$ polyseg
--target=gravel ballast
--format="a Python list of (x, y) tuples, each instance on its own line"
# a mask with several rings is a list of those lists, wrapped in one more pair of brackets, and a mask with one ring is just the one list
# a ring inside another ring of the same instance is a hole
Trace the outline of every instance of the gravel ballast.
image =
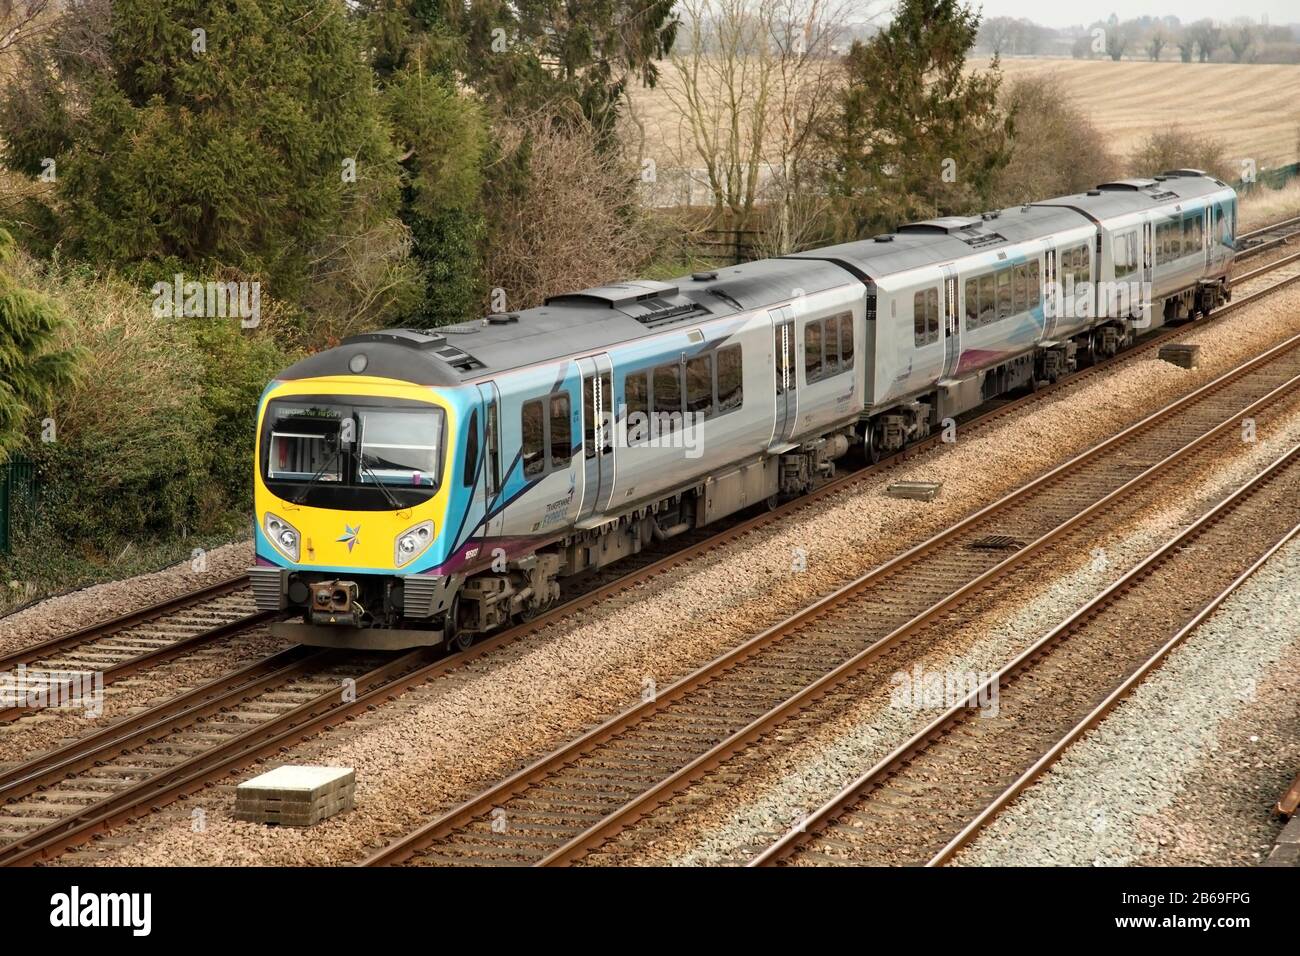
[(1300, 541), (1293, 540), (1237, 591), (1104, 721), (1065, 753), (1060, 761), (955, 858), (954, 865), (1252, 865), (1264, 857), (1281, 827), (1270, 809), (1300, 768), (1300, 597), (1294, 583), (1300, 573)]

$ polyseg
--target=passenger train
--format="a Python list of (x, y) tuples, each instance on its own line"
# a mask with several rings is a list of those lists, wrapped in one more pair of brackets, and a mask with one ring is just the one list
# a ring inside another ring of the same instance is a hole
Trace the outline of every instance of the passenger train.
[(315, 645), (390, 648), (442, 643), (465, 648), (479, 635), (543, 612), (558, 601), (562, 578), (608, 565), (649, 545), (752, 506), (805, 493), (830, 477), (850, 452), (872, 461), (927, 435), (948, 419), (1003, 393), (1049, 381), (1122, 348), (1141, 330), (1206, 313), (1229, 298), (1237, 199), (1231, 187), (1197, 170), (1172, 170), (1159, 176), (1110, 182), (1083, 193), (983, 214), (915, 222), (872, 238), (685, 276), (673, 282), (632, 281), (551, 297), (543, 306), (426, 331), (395, 329), (358, 335), (289, 367), (270, 384), (259, 401), (255, 466), (255, 566), (249, 571), (259, 608), (300, 613), (277, 631)]

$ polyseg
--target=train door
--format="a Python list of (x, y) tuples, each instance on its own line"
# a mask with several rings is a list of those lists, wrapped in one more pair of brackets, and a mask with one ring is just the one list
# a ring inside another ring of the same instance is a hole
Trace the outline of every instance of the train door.
[(1051, 339), (1054, 335), (1058, 324), (1062, 306), (1057, 279), (1057, 249), (1047, 248), (1044, 255), (1043, 285), (1044, 339)]
[(1208, 269), (1211, 263), (1210, 248), (1211, 250), (1211, 216), (1210, 207), (1207, 203), (1202, 212), (1202, 241), (1203, 271)]
[(786, 444), (792, 438), (797, 422), (797, 371), (795, 325), (793, 319), (793, 311), (789, 306), (768, 311), (773, 323), (776, 409), (772, 445)]
[(615, 462), (612, 372), (612, 364), (608, 354), (602, 353), (591, 357), (580, 359), (578, 363), (582, 373), (583, 403), (583, 446), (584, 478), (582, 499), (577, 518), (578, 522), (590, 517), (595, 513), (608, 509), (613, 490)]
[(1140, 327), (1149, 329), (1152, 317), (1152, 291), (1154, 287), (1153, 222), (1149, 219), (1142, 224), (1142, 254), (1141, 291), (1137, 302), (1133, 303), (1131, 311), (1140, 317)]
[(944, 364), (941, 378), (947, 379), (955, 376), (959, 364), (961, 351), (960, 344), (960, 323), (959, 319), (956, 272), (954, 266), (946, 265), (941, 268), (944, 274), (942, 310), (945, 345)]
[(501, 428), (500, 423), (501, 405), (499, 391), (493, 381), (477, 385), (480, 399), (478, 412), (481, 418), (482, 448), (482, 479), (476, 492), (481, 497), (484, 513), (482, 536), (489, 539), (500, 538), (504, 516), (504, 498), (502, 494)]

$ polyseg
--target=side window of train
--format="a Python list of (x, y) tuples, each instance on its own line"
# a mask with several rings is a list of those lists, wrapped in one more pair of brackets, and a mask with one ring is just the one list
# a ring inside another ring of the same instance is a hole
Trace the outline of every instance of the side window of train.
[(805, 357), (805, 381), (810, 383), (824, 377), (826, 368), (825, 358), (823, 350), (823, 322), (819, 320), (811, 320), (806, 323), (804, 337)]
[(713, 355), (707, 354), (689, 360), (686, 365), (687, 411), (707, 419), (713, 416)]
[(1131, 232), (1115, 236), (1113, 240), (1113, 251), (1115, 267), (1115, 277), (1119, 279), (1131, 275), (1136, 269), (1137, 265), (1134, 240), (1135, 234)]
[(1041, 300), (1040, 263), (1035, 259), (1028, 264), (1029, 289), (1030, 305), (1031, 308), (1036, 307), (1040, 304)]
[(995, 276), (991, 272), (979, 277), (979, 326), (988, 325), (996, 319), (995, 297)]
[(916, 347), (921, 347), (938, 341), (939, 333), (938, 291), (936, 287), (914, 293), (914, 343)]
[(1018, 264), (1013, 267), (1013, 314), (1022, 314), (1028, 310), (1028, 269), (1027, 264)]
[(966, 324), (967, 329), (973, 329), (978, 326), (979, 306), (978, 281), (972, 277), (965, 281), (964, 289)]
[(853, 315), (850, 311), (839, 314), (840, 366), (842, 370), (851, 370), (854, 365), (854, 338)]
[(648, 438), (646, 426), (650, 410), (648, 373), (643, 371), (627, 375), (625, 379), (625, 392), (624, 399), (626, 410), (629, 445), (640, 443)]
[(1003, 268), (997, 272), (997, 319), (1001, 319), (1011, 316), (1013, 303), (1011, 273), (1010, 268)]
[(523, 405), (521, 415), (522, 449), (523, 470), (525, 477), (534, 477), (542, 475), (546, 471), (544, 410), (542, 399), (526, 401)]
[(463, 484), (469, 487), (473, 486), (477, 470), (479, 455), (478, 410), (474, 409), (471, 413), (466, 430), (467, 432), (465, 458), (463, 470)]
[(572, 455), (571, 409), (569, 396), (565, 394), (557, 394), (550, 397), (550, 432), (549, 437), (551, 468), (562, 469), (567, 467)]
[(487, 460), (486, 464), (487, 468), (486, 479), (488, 496), (494, 496), (498, 493), (500, 486), (500, 451), (499, 428), (499, 411), (497, 402), (494, 400), (487, 405), (485, 429)]
[(676, 363), (656, 367), (654, 371), (653, 386), (654, 411), (656, 415), (669, 415), (677, 417), (661, 419), (660, 431), (671, 429), (680, 424), (682, 408), (681, 365)]
[(1078, 262), (1078, 273), (1076, 276), (1076, 282), (1089, 282), (1091, 278), (1090, 269), (1090, 259), (1087, 244), (1079, 246), (1077, 250)]
[(741, 408), (743, 401), (743, 369), (741, 345), (737, 344), (720, 349), (717, 354), (716, 370), (717, 374), (717, 413), (721, 414)]

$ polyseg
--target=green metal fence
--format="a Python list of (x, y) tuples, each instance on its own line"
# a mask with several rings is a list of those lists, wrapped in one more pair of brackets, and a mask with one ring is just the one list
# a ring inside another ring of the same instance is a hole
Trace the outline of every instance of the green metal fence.
[(1259, 171), (1252, 182), (1239, 181), (1233, 184), (1235, 190), (1243, 196), (1259, 189), (1281, 189), (1300, 176), (1300, 163), (1294, 163), (1285, 166)]
[(16, 457), (0, 464), (0, 554), (10, 554), (14, 529), (30, 524), (35, 512), (36, 484), (35, 468), (32, 462), (24, 458)]

